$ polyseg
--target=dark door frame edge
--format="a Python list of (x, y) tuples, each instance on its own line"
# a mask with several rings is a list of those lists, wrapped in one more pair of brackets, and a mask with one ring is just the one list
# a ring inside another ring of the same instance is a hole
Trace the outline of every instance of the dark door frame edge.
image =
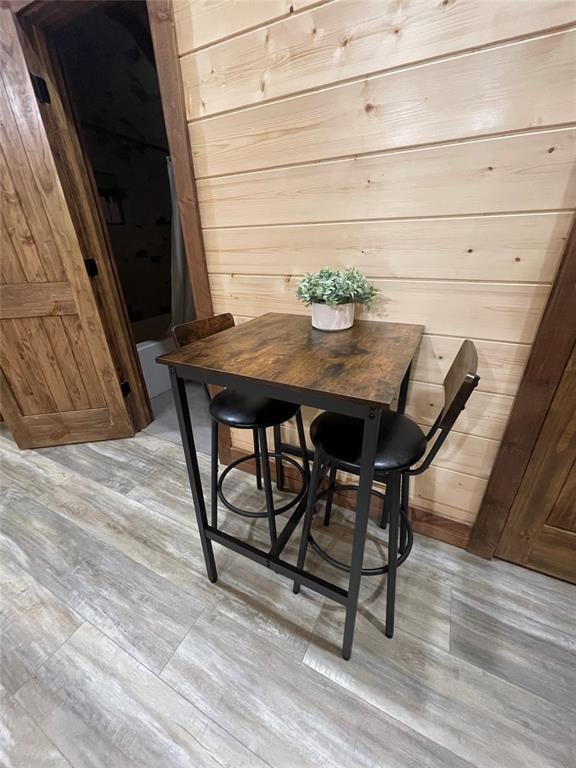
[(472, 529), (467, 551), (488, 559), (493, 557), (514, 501), (518, 492), (536, 442), (573, 347), (576, 342), (576, 223), (573, 224), (566, 246), (528, 361), (488, 483), (477, 519)]
[[(178, 53), (172, 0), (146, 0), (149, 18), (167, 135), (181, 217), (181, 222), (190, 280), (197, 320), (214, 315), (203, 237), (191, 146), (186, 115), (185, 100)], [(219, 429), (219, 451), (221, 463), (228, 464), (231, 460), (231, 436), (229, 427)]]
[(187, 126), (185, 101), (178, 55), (172, 0), (146, 0), (147, 4), (159, 83), (168, 140), (181, 216), (181, 221), (191, 285), (197, 319), (213, 316), (213, 310), (198, 202), (192, 154)]

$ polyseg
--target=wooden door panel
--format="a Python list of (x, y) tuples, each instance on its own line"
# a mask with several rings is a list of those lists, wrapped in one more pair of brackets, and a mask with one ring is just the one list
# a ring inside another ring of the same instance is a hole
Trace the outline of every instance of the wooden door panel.
[(94, 260), (98, 273), (91, 282), (110, 352), (119, 378), (128, 384), (130, 390), (126, 398), (126, 404), (136, 431), (144, 428), (152, 419), (152, 413), (120, 285), (107, 228), (102, 215), (93, 172), (81, 142), (73, 107), (68, 96), (65, 80), (49, 30), (41, 26), (35, 21), (23, 20), (20, 29), (24, 54), (30, 71), (44, 79), (51, 102), (38, 104), (64, 194), (83, 256)]
[(0, 285), (0, 318), (5, 319), (24, 317), (42, 317), (48, 315), (69, 315), (76, 314), (75, 302), (71, 287), (68, 282), (32, 283), (31, 284), (23, 283)]
[(496, 552), (497, 556), (576, 583), (576, 345), (573, 350), (549, 410), (506, 524)]
[[(2, 213), (6, 226), (8, 239), (18, 258), (27, 283), (40, 282), (56, 282), (65, 280), (66, 276), (61, 259), (52, 239), (48, 235), (50, 227), (45, 210), (34, 203), (38, 196), (33, 179), (30, 178), (31, 168), (22, 162), (26, 155), (25, 147), (18, 132), (16, 122), (7, 102), (2, 111), (2, 124), (0, 128), (2, 139), (1, 145), (4, 149), (0, 153), (0, 180), (2, 195)], [(37, 233), (45, 233), (40, 239), (34, 237), (33, 230)], [(9, 94), (4, 91), (5, 98), (9, 98)], [(10, 168), (7, 157), (10, 153)], [(19, 195), (15, 189), (21, 190)]]
[(576, 534), (556, 528), (545, 526), (537, 540), (533, 544), (528, 561), (526, 563), (529, 567), (576, 584)]
[(548, 520), (548, 524), (557, 528), (576, 533), (576, 461), (572, 466), (563, 488), (551, 513)]
[(2, 283), (0, 290), (2, 413), (20, 447), (29, 447), (130, 436), (133, 431), (84, 263), (83, 257), (61, 186), (17, 35), (13, 17), (6, 8), (0, 8), (3, 36), (0, 48), (0, 161), (2, 204)]

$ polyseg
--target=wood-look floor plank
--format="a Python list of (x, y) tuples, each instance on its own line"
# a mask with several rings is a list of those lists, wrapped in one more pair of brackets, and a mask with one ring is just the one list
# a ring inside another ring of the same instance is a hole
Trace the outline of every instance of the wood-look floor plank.
[(17, 701), (10, 698), (2, 702), (2, 708), (0, 712), (0, 764), (8, 768), (71, 768), (71, 764), (63, 756)]
[[(208, 583), (192, 505), (189, 509), (189, 522), (185, 525), (173, 519), (108, 488), (85, 478), (80, 484), (75, 476), (59, 484), (57, 490), (40, 497), (42, 503), (99, 540), (115, 548), (130, 558), (187, 591), (198, 581)], [(220, 558), (219, 566), (232, 554), (223, 553)]]
[(483, 597), (490, 593), (490, 599), (504, 605), (522, 607), (527, 621), (532, 616), (538, 615), (541, 619), (576, 638), (576, 614), (574, 607), (576, 592), (574, 585), (547, 576), (503, 561), (482, 559), (465, 551), (424, 537), (420, 537), (418, 561), (431, 577), (435, 574), (448, 579), (455, 590), (482, 591)]
[(75, 768), (244, 768), (263, 768), (265, 764), (223, 729), (89, 624), (85, 624), (17, 695), (17, 700), (33, 717)]
[(71, 476), (70, 472), (64, 468), (53, 463), (36, 451), (22, 451), (16, 447), (14, 443), (0, 435), (0, 490), (17, 489), (36, 499), (43, 494), (51, 491), (62, 482)]
[(573, 715), (541, 698), (504, 681), (398, 629), (392, 643), (383, 637), (383, 621), (361, 615), (357, 623), (352, 661), (347, 664), (339, 659), (337, 653), (343, 625), (343, 613), (325, 608), (319, 618), (314, 637), (304, 661), (331, 680), (459, 756), (483, 768), (524, 768), (528, 765), (564, 768), (570, 764), (574, 733)]
[[(451, 585), (446, 579), (430, 578), (430, 574), (418, 567), (418, 556), (421, 537), (415, 537), (413, 554), (401, 568), (398, 575), (396, 623), (399, 628), (429, 643), (448, 650), (450, 638)], [(329, 528), (323, 526), (320, 515), (315, 518), (312, 530), (313, 537), (330, 555), (344, 563), (349, 563), (351, 559), (354, 512), (335, 508)], [(364, 577), (361, 583), (359, 610), (368, 619), (376, 622), (385, 615), (386, 595), (386, 576), (381, 576)], [(386, 550), (387, 534), (373, 520), (369, 526), (363, 567), (371, 568), (378, 567), (386, 562)], [(309, 548), (306, 563), (307, 569), (317, 575), (334, 582), (346, 590), (349, 576), (331, 567)], [(342, 613), (339, 607), (328, 601), (322, 610)]]
[[(41, 449), (37, 452), (47, 459), (68, 469), (80, 475), (121, 493), (127, 493), (142, 479), (149, 473), (150, 450), (148, 446), (143, 446), (143, 451), (138, 451), (139, 441), (128, 439), (118, 441), (118, 446), (105, 442), (77, 444), (75, 451), (71, 451), (69, 446), (57, 446)], [(143, 452), (147, 457), (147, 462), (142, 456)]]
[(160, 676), (209, 715), (225, 723), (228, 731), (242, 739), (270, 765), (280, 768), (306, 768), (323, 765), (327, 768), (368, 768), (425, 765), (429, 768), (471, 767), (472, 763), (461, 759), (371, 706), (285, 656), (228, 617), (216, 611), (204, 614)]
[(576, 639), (554, 630), (539, 621), (536, 612), (529, 623), (510, 606), (504, 611), (500, 611), (481, 595), (473, 595), (454, 592), (452, 603), (450, 648), (452, 655), (544, 698), (565, 710), (576, 711)]
[(69, 638), (82, 622), (81, 618), (70, 608), (59, 600), (32, 577), (8, 558), (4, 557), (0, 563), (0, 593), (2, 597), (0, 611), (0, 647), (2, 687), (5, 692), (13, 693), (32, 676), (38, 667)]
[[(573, 765), (576, 745), (570, 696), (574, 683), (571, 661), (576, 651), (575, 587), (501, 561), (488, 562), (439, 542), (416, 536), (413, 553), (398, 573), (397, 630), (393, 641), (384, 638), (385, 578), (363, 579), (357, 632), (351, 662), (344, 662), (339, 655), (344, 610), (304, 590), (293, 596), (290, 582), (215, 545), (220, 580), (213, 586), (206, 579), (181, 447), (154, 437), (20, 453), (0, 429), (0, 461), (12, 467), (0, 495), (5, 509), (0, 550), (8, 569), (22, 569), (32, 584), (87, 622), (56, 649), (44, 635), (45, 656), (32, 656), (27, 679), (13, 697), (11, 679), (4, 677), (4, 701), (10, 709), (0, 730), (0, 763), (16, 768), (122, 768), (241, 767), (304, 768), (308, 766), (424, 768), (561, 768)], [(349, 558), (353, 513), (335, 510), (330, 529), (315, 521), (314, 532), (338, 557)], [(15, 581), (9, 610), (19, 612), (21, 647), (50, 621), (27, 606), (28, 592), (20, 594)], [(221, 508), (222, 528), (262, 548), (269, 541), (265, 521), (248, 522)], [(261, 509), (263, 501), (252, 476), (232, 473), (228, 489), (232, 500)], [(371, 522), (365, 564), (381, 563), (386, 535)], [(310, 570), (345, 585), (347, 578), (311, 554), (307, 562)], [(208, 493), (209, 459), (200, 457), (200, 471)], [(299, 536), (285, 550), (286, 559), (294, 563)]]
[(40, 504), (14, 492), (10, 497), (8, 507), (3, 520), (0, 546), (3, 556), (10, 557), (50, 591), (84, 618), (92, 622), (124, 648), (151, 669), (158, 671), (168, 660), (191, 626), (207, 605), (201, 600), (202, 588), (199, 584), (193, 596), (127, 557), (116, 549), (103, 543), (66, 519)]

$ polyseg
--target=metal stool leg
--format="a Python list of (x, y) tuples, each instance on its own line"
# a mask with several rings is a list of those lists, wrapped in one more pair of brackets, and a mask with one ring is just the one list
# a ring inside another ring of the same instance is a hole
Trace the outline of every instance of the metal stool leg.
[[(316, 492), (322, 473), (323, 458), (317, 450), (314, 456), (314, 460), (308, 493), (307, 503), (301, 536), (297, 566), (300, 569), (304, 569), (308, 542), (314, 512)], [(295, 579), (293, 587), (293, 592), (297, 595), (300, 591), (300, 583)]]
[(275, 459), (276, 479), (276, 485), (279, 491), (284, 489), (284, 471), (282, 462), (281, 443), (281, 429), (280, 425), (276, 425), (273, 427)]
[(258, 433), (256, 429), (253, 429), (253, 442), (255, 458), (255, 465), (256, 479), (257, 489), (261, 490), (262, 488), (261, 459), (258, 438)]
[(381, 529), (386, 530), (389, 522), (389, 506), (391, 502), (391, 497), (388, 493), (389, 488), (390, 476), (386, 476), (385, 480), (386, 486), (386, 493), (382, 505), (382, 509), (380, 521), (379, 525)]
[(332, 464), (330, 471), (328, 483), (328, 491), (326, 501), (324, 516), (324, 526), (328, 526), (330, 524), (332, 507), (334, 492), (334, 488), (336, 481), (337, 468), (336, 465)]
[(407, 525), (409, 505), (409, 475), (405, 474), (402, 474), (401, 483), (401, 509), (403, 513), (400, 517), (399, 553), (403, 554), (406, 550), (408, 543), (408, 525)]
[(389, 476), (389, 484), (387, 489), (386, 498), (390, 493), (390, 503), (387, 507), (389, 516), (388, 563), (387, 585), (386, 618), (385, 633), (388, 638), (392, 638), (394, 630), (395, 602), (396, 580), (396, 571), (398, 552), (398, 532), (400, 512), (400, 489), (401, 477), (399, 473), (395, 473)]
[(307, 486), (310, 480), (310, 471), (307, 446), (306, 443), (305, 432), (303, 423), (301, 410), (299, 410), (296, 415), (295, 419), (297, 428), (300, 446), (303, 457), (304, 481)]
[(218, 422), (212, 419), (211, 446), (211, 526), (217, 529), (218, 521), (218, 440)]
[(274, 545), (277, 540), (276, 522), (275, 519), (271, 477), (266, 432), (266, 428), (258, 428), (258, 436), (261, 449), (262, 460), (263, 480), (266, 499), (266, 507), (270, 533), (271, 544)]

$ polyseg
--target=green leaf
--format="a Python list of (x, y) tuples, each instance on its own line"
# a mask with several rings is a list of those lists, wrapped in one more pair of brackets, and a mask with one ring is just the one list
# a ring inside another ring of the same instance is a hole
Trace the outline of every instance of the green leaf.
[(373, 304), (374, 299), (377, 294), (377, 289), (369, 283), (364, 275), (355, 267), (348, 267), (344, 270), (334, 270), (328, 267), (324, 267), (315, 273), (307, 273), (298, 284), (296, 292), (296, 297), (306, 305), (314, 303), (324, 303), (333, 307), (344, 304), (351, 303), (364, 305), (370, 308)]

